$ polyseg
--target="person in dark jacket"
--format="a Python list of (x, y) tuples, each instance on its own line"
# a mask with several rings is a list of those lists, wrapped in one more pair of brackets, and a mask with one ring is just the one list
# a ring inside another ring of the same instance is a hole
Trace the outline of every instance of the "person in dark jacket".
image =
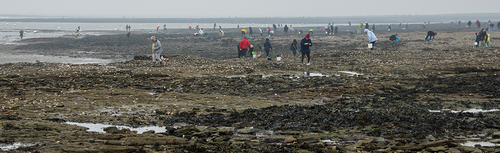
[(295, 56), (297, 55), (296, 49), (297, 51), (297, 43), (296, 39), (293, 39), (293, 41), (291, 45), (291, 46), (290, 50), (291, 49), (294, 57)]
[(338, 26), (335, 26), (334, 31), (334, 35), (338, 33)]
[(266, 53), (266, 57), (269, 58), (270, 57), (269, 54), (270, 50), (274, 50), (273, 49), (269, 40), (269, 38), (266, 38), (266, 40), (264, 44), (264, 50)]
[(390, 39), (391, 43), (395, 43), (393, 42), (396, 41), (398, 37), (397, 38), (397, 34), (393, 35), (391, 35), (389, 39)]
[(369, 29), (369, 25), (366, 21), (365, 24), (365, 29)]
[(249, 36), (252, 36), (253, 35), (253, 31), (251, 27), (249, 27)]
[(434, 39), (437, 34), (437, 33), (432, 31), (428, 31), (428, 33), (426, 37), (429, 39), (427, 40), (431, 40)]
[(488, 38), (487, 34), (485, 29), (483, 29), (479, 32), (478, 36), (479, 40), (479, 47), (485, 47), (486, 45), (486, 41)]
[(312, 46), (313, 45), (311, 40), (310, 38), (310, 34), (307, 34), (301, 41), (300, 46), (301, 44), (301, 50), (300, 50), (302, 54), (301, 62), (302, 64), (304, 60), (304, 56), (307, 55), (308, 59), (308, 61), (307, 65), (310, 65), (310, 55), (311, 51), (310, 50), (310, 46)]

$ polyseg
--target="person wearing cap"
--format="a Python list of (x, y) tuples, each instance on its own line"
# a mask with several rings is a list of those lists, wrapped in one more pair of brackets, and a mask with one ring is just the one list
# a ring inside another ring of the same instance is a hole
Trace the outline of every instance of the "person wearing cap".
[(310, 65), (310, 52), (311, 52), (309, 47), (313, 45), (311, 40), (310, 38), (310, 34), (306, 34), (305, 38), (302, 39), (300, 44), (301, 46), (301, 50), (300, 50), (302, 54), (301, 62), (302, 64), (304, 60), (304, 56), (307, 55), (308, 59), (308, 61), (307, 65)]
[(371, 51), (372, 50), (374, 49), (374, 45), (377, 40), (378, 40), (374, 33), (368, 29), (365, 29), (364, 32), (367, 33), (367, 37), (369, 41), (372, 45)]
[(245, 36), (243, 40), (240, 41), (239, 46), (238, 58), (242, 58), (240, 57), (244, 58), (246, 57), (246, 53), (250, 47), (251, 44), (250, 43), (247, 39), (247, 36)]
[(164, 63), (162, 63), (161, 57), (160, 57), (163, 50), (162, 46), (159, 40), (154, 36), (152, 36), (151, 39), (153, 42), (152, 49), (153, 51), (152, 55), (153, 63), (153, 67), (157, 66), (156, 65), (156, 61), (157, 61), (163, 64), (160, 66), (164, 66)]

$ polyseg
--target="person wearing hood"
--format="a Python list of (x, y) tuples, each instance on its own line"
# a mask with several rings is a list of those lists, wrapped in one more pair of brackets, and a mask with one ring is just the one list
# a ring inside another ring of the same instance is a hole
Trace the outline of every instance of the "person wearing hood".
[(365, 29), (364, 31), (367, 35), (367, 37), (369, 41), (372, 45), (371, 50), (375, 49), (374, 48), (374, 45), (377, 40), (378, 40), (376, 36), (373, 32), (368, 29)]
[(152, 47), (152, 51), (153, 67), (157, 66), (156, 65), (156, 61), (160, 62), (162, 67), (163, 65), (164, 67), (164, 63), (162, 63), (162, 61), (161, 57), (160, 57), (163, 50), (162, 46), (159, 40), (154, 36), (152, 36), (151, 39), (153, 42)]
[(310, 47), (313, 45), (311, 40), (310, 38), (310, 34), (307, 34), (301, 41), (300, 46), (301, 44), (301, 50), (300, 50), (302, 54), (301, 62), (302, 64), (304, 60), (304, 56), (307, 55), (308, 59), (308, 61), (307, 65), (310, 65), (310, 56), (311, 50), (310, 52)]

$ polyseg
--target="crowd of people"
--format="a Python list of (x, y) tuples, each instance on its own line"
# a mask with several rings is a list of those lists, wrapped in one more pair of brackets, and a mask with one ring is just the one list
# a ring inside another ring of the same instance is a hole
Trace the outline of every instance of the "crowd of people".
[[(251, 44), (248, 38), (253, 35), (253, 31), (252, 27), (248, 27), (248, 30), (242, 29), (241, 31), (243, 38), (237, 45), (238, 53), (238, 58), (247, 58), (245, 57), (260, 58), (262, 55), (262, 50), (264, 50), (266, 55), (265, 58), (271, 60), (274, 53), (270, 39), (278, 28), (279, 27), (283, 27), (283, 35), (287, 36), (290, 31), (295, 31), (291, 25), (273, 24), (272, 27), (262, 28), (258, 28), (261, 37), (266, 30), (268, 34), (268, 38), (265, 38), (264, 44), (261, 44), (259, 37)], [(295, 38), (291, 41), (290, 48), (291, 52), (294, 57), (301, 57), (301, 63), (303, 63), (306, 56), (307, 60), (306, 66), (311, 64), (311, 48), (313, 44), (311, 37), (313, 34), (314, 29), (309, 29), (309, 32), (300, 40), (300, 44)], [(490, 47), (491, 36), (487, 32), (495, 29), (495, 26), (499, 31), (500, 21), (496, 26), (491, 21), (483, 24), (478, 20), (476, 20), (476, 24), (477, 28), (483, 28), (479, 31), (475, 32), (474, 41), (475, 47)], [(368, 42), (368, 47), (370, 50), (374, 50), (376, 42), (379, 40), (375, 34), (375, 25), (373, 22), (370, 28), (370, 23), (367, 22), (358, 24), (357, 34), (361, 34), (361, 30), (366, 34)], [(167, 59), (162, 59), (161, 56), (163, 49), (159, 40), (154, 35), (150, 38), (153, 42), (153, 49), (152, 58), (154, 67), (158, 61), (164, 66)], [(330, 23), (324, 29), (327, 35), (338, 35), (338, 26)], [(425, 41), (431, 41), (435, 39), (437, 32), (431, 31), (427, 31), (427, 35), (425, 37)], [(197, 25), (194, 30), (196, 31), (195, 36), (209, 36), (204, 31), (204, 30)], [(400, 39), (397, 34), (393, 34), (389, 38), (390, 43), (400, 42)], [(219, 35), (224, 37), (224, 32), (219, 25)], [(471, 28), (472, 22), (469, 20), (466, 24), (466, 28)], [(428, 22), (423, 22), (423, 29), (428, 28)], [(78, 37), (80, 34), (80, 26), (75, 31)], [(407, 28), (408, 24), (404, 25), (400, 22), (400, 28)], [(388, 24), (387, 28), (388, 32), (391, 32), (391, 24)], [(21, 40), (25, 33), (22, 29), (20, 33)], [(130, 25), (126, 25), (126, 31), (130, 31), (131, 27)], [(298, 34), (302, 34), (302, 30), (297, 30)], [(484, 28), (480, 25), (487, 25), (488, 27)], [(214, 31), (217, 25), (214, 22)], [(130, 32), (125, 36), (130, 37)], [(458, 25), (460, 25), (462, 21), (458, 21)], [(166, 25), (164, 25), (164, 30), (166, 30)], [(349, 20), (349, 27), (351, 24)], [(353, 32), (349, 34), (354, 34), (354, 30)], [(300, 54), (296, 51), (299, 50)]]

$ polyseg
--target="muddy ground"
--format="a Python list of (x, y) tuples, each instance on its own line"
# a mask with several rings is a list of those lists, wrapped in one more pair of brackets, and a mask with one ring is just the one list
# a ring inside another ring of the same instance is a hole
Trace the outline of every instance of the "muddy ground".
[[(130, 39), (123, 34), (95, 36), (30, 39), (22, 41), (23, 45), (2, 46), (2, 52), (17, 54), (36, 54), (88, 58), (117, 59), (127, 61), (103, 65), (95, 64), (77, 65), (47, 62), (29, 63), (24, 62), (0, 65), (0, 128), (0, 143), (6, 146), (22, 142), (22, 147), (3, 150), (11, 152), (351, 152), (405, 152), (412, 151), (435, 152), (499, 152), (500, 148), (493, 146), (464, 146), (465, 142), (495, 143), (500, 142), (500, 121), (498, 107), (500, 100), (499, 62), (498, 31), (489, 32), (493, 38), (490, 48), (474, 48), (472, 39), (475, 29), (465, 29), (455, 25), (437, 24), (424, 29), (417, 25), (412, 29), (403, 30), (394, 28), (391, 33), (377, 27), (375, 32), (379, 39), (374, 50), (368, 50), (366, 34), (349, 34), (355, 27), (341, 27), (340, 32), (333, 36), (322, 33), (320, 28), (313, 33), (312, 61), (310, 66), (300, 63), (300, 57), (292, 57), (289, 45), (293, 39), (299, 40), (305, 35), (292, 32), (288, 35), (278, 32), (270, 38), (276, 55), (281, 55), (282, 61), (259, 58), (237, 59), (236, 45), (242, 38), (239, 29), (227, 29), (222, 37), (208, 29), (209, 37), (194, 37), (191, 30), (178, 30), (155, 32), (133, 31)], [(167, 132), (145, 132), (141, 134), (125, 129), (105, 128), (106, 133), (90, 132), (86, 128), (64, 123), (68, 122), (97, 123), (137, 127), (154, 125), (166, 127)], [(149, 55), (151, 43), (148, 39), (152, 35), (158, 36), (170, 61), (165, 67), (153, 67)], [(423, 39), (429, 29), (439, 32), (436, 39), (428, 42)], [(392, 44), (387, 38), (397, 32), (402, 41)], [(250, 43), (258, 39), (265, 40), (265, 36), (259, 36), (256, 27)], [(472, 108), (490, 111), (475, 113), (467, 111)]]

